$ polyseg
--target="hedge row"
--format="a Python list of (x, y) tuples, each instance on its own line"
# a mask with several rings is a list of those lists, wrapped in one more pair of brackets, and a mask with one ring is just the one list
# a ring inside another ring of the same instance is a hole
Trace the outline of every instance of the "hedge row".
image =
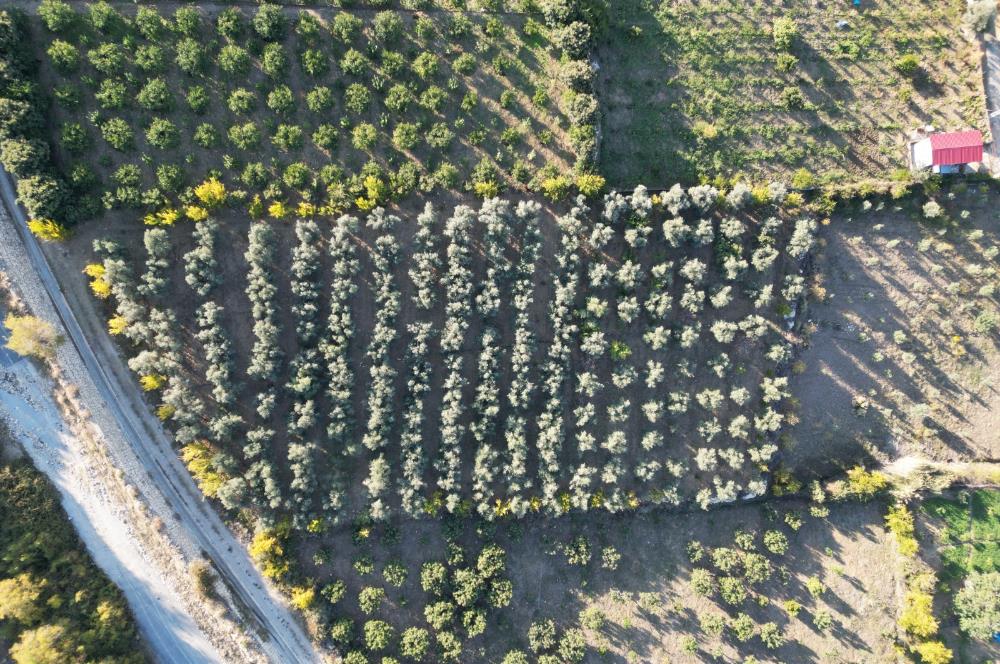
[(581, 173), (591, 172), (596, 167), (598, 148), (599, 106), (594, 90), (594, 71), (589, 61), (590, 52), (596, 35), (606, 27), (608, 7), (606, 0), (541, 0), (539, 7), (546, 25), (551, 31), (551, 41), (561, 52), (561, 63), (559, 76), (569, 88), (562, 98), (563, 109), (571, 123), (569, 134), (571, 145), (576, 155), (576, 170)]
[(36, 63), (30, 56), (31, 50), (28, 46), (30, 35), (25, 16), (20, 11), (0, 10), (0, 162), (8, 172), (17, 178), (17, 197), (32, 219), (45, 219), (67, 222), (75, 221), (70, 200), (70, 191), (53, 166), (49, 145), (45, 137), (44, 97), (33, 74)]

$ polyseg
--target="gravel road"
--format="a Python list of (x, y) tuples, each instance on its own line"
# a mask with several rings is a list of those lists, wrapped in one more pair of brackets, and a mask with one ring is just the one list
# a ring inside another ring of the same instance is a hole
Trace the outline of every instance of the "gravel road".
[[(163, 521), (165, 534), (190, 560), (200, 555), (209, 559), (250, 624), (248, 628), (269, 660), (281, 664), (302, 664), (325, 661), (291, 613), (281, 596), (266, 583), (243, 547), (204, 499), (173, 449), (170, 440), (146, 406), (134, 381), (130, 381), (123, 361), (105, 335), (88, 338), (66, 300), (36, 239), (27, 230), (23, 211), (16, 205), (13, 186), (7, 173), (0, 169), (0, 196), (13, 219), (0, 218), (0, 263), (7, 263), (4, 269), (32, 312), (61, 326), (69, 343), (61, 345), (57, 360), (69, 381), (80, 389), (79, 397), (101, 431), (111, 459), (124, 474), (127, 482), (138, 490), (152, 514)], [(211, 627), (199, 621), (203, 631)]]

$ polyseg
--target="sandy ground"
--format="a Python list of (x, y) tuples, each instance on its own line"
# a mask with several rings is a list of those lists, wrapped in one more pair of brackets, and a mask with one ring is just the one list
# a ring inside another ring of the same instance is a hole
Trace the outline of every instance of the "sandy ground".
[(28, 360), (21, 360), (0, 373), (0, 416), (38, 469), (53, 482), (60, 494), (62, 504), (94, 560), (123, 591), (150, 649), (163, 662), (193, 663), (225, 661), (190, 617), (171, 580), (149, 556), (133, 532), (130, 514), (116, 497), (116, 488), (109, 485), (76, 439), (65, 427), (59, 412), (49, 395), (51, 388), (49, 381)]

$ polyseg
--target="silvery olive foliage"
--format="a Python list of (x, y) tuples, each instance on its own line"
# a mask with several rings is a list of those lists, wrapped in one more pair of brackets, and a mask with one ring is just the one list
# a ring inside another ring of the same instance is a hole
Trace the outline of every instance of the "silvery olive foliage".
[(277, 319), (276, 287), (274, 283), (273, 267), (276, 259), (276, 244), (273, 230), (267, 221), (254, 221), (250, 227), (248, 248), (244, 255), (250, 268), (247, 277), (247, 295), (250, 301), (255, 339), (247, 372), (250, 377), (273, 383), (278, 377), (283, 356), (279, 343), (281, 332)]
[[(644, 187), (608, 194), (592, 211), (582, 197), (554, 215), (535, 202), (486, 199), (478, 209), (463, 205), (444, 211), (429, 205), (406, 219), (376, 207), (362, 223), (354, 217), (251, 221), (245, 254), (248, 319), (241, 322), (237, 304), (225, 299), (219, 264), (220, 227), (212, 218), (190, 227), (194, 247), (182, 256), (183, 277), (198, 300), (182, 322), (171, 303), (175, 228), (146, 230), (143, 271), (133, 271), (128, 254), (112, 241), (94, 243), (120, 335), (134, 348), (128, 365), (155, 387), (179, 443), (205, 439), (220, 451), (211, 464), (225, 477), (217, 496), (226, 508), (255, 507), (267, 524), (288, 517), (297, 530), (332, 524), (364, 514), (373, 520), (471, 512), (484, 519), (595, 509), (623, 511), (641, 504), (693, 502), (705, 506), (751, 493), (761, 487), (760, 467), (772, 461), (790, 393), (786, 372), (796, 353), (789, 330), (809, 285), (802, 271), (819, 232), (815, 220), (790, 216), (779, 207), (784, 189), (720, 191), (707, 185), (652, 193)], [(234, 340), (241, 324), (251, 329), (248, 357), (238, 357)], [(179, 341), (186, 322), (198, 345), (188, 350)], [(204, 375), (192, 381), (189, 353), (197, 355)], [(256, 396), (241, 406), (245, 392)]]
[(218, 263), (216, 256), (216, 246), (218, 235), (218, 223), (211, 217), (196, 224), (193, 233), (195, 240), (195, 248), (185, 254), (183, 258), (186, 283), (201, 297), (207, 297), (221, 282)]
[(466, 382), (463, 372), (463, 346), (473, 309), (473, 276), (471, 268), (470, 232), (476, 220), (475, 211), (467, 206), (458, 206), (451, 217), (445, 222), (444, 235), (448, 241), (445, 273), (442, 283), (446, 298), (445, 311), (446, 317), (440, 344), (444, 368), (446, 372), (442, 400), (439, 449), (434, 465), (438, 474), (437, 487), (445, 493), (445, 507), (451, 513), (458, 508), (462, 498), (462, 445), (465, 435), (463, 392)]
[[(368, 217), (365, 225), (378, 232), (371, 255), (374, 269), (372, 279), (376, 317), (367, 352), (370, 369), (367, 406), (368, 412), (367, 424), (362, 443), (368, 450), (375, 452), (385, 447), (395, 418), (394, 382), (396, 375), (395, 362), (390, 353), (390, 346), (396, 336), (396, 320), (399, 312), (401, 296), (395, 283), (394, 270), (399, 258), (399, 245), (392, 231), (400, 221), (398, 217), (386, 214), (382, 208), (376, 208)], [(366, 485), (370, 501), (370, 512), (373, 518), (380, 520), (388, 516), (389, 510), (382, 497), (389, 490), (388, 463), (384, 455), (380, 454), (372, 460)]]

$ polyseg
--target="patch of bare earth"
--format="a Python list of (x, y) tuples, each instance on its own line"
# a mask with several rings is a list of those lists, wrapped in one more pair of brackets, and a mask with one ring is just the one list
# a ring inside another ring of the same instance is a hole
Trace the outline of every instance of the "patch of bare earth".
[(790, 432), (786, 463), (799, 470), (822, 473), (859, 460), (885, 461), (903, 454), (923, 455), (937, 461), (996, 459), (1000, 454), (1000, 441), (995, 434), (1000, 423), (1000, 368), (996, 332), (997, 300), (994, 291), (998, 284), (996, 254), (1000, 249), (996, 220), (997, 191), (985, 185), (961, 185), (933, 197), (946, 211), (941, 219), (929, 220), (923, 215), (924, 200), (862, 204), (836, 216), (823, 228), (814, 263), (816, 282), (808, 318), (812, 333), (802, 357), (804, 372), (792, 380), (792, 390), (800, 402), (800, 424)]

